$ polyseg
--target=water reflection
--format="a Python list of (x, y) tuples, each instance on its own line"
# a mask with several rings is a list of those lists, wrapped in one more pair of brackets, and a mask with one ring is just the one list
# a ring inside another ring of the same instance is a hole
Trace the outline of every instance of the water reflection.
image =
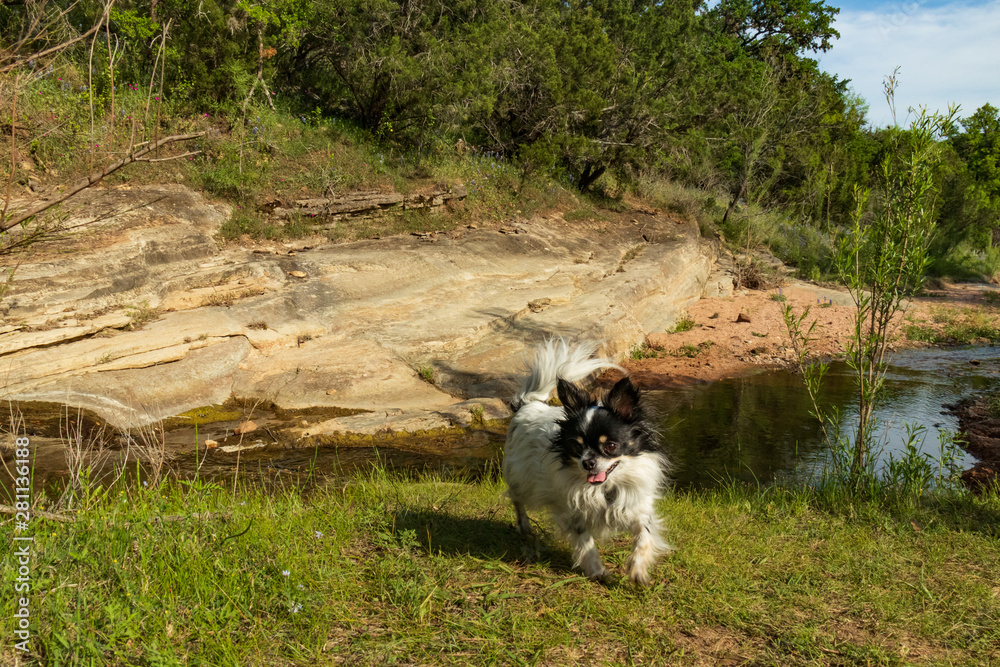
[[(658, 409), (675, 468), (673, 476), (678, 487), (710, 488), (725, 479), (766, 483), (773, 479), (788, 478), (803, 479), (830, 465), (819, 422), (810, 415), (812, 404), (799, 376), (793, 372), (778, 371), (660, 392), (650, 396)], [(887, 429), (888, 440), (879, 458), (884, 461), (892, 451), (897, 457), (905, 444), (905, 423), (925, 426), (924, 450), (936, 455), (939, 451), (938, 432), (957, 429), (957, 419), (945, 413), (943, 406), (996, 383), (1000, 372), (1000, 348), (972, 348), (953, 350), (911, 350), (895, 355), (886, 380), (886, 400), (875, 414)], [(820, 404), (838, 407), (845, 430), (857, 419), (857, 398), (849, 368), (843, 363), (835, 363), (825, 377)], [(966, 455), (963, 465), (969, 467), (974, 459)]]

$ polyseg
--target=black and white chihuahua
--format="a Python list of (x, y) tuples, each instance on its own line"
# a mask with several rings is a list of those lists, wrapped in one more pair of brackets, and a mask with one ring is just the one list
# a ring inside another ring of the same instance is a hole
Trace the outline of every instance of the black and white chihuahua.
[[(515, 413), (508, 430), (502, 471), (517, 515), (518, 530), (526, 537), (532, 533), (526, 509), (549, 508), (557, 525), (573, 547), (574, 564), (591, 579), (602, 579), (606, 572), (594, 540), (629, 530), (634, 536), (633, 550), (626, 566), (630, 580), (644, 585), (650, 582), (649, 570), (657, 557), (671, 549), (662, 536), (662, 528), (654, 506), (665, 483), (667, 463), (654, 428), (644, 417), (639, 391), (626, 376), (601, 398), (593, 396), (574, 385), (597, 370), (617, 366), (607, 359), (592, 358), (597, 345), (587, 344), (572, 346), (562, 339), (551, 339), (538, 348), (523, 387), (512, 399), (511, 406)], [(547, 404), (553, 389), (557, 389), (562, 408)]]

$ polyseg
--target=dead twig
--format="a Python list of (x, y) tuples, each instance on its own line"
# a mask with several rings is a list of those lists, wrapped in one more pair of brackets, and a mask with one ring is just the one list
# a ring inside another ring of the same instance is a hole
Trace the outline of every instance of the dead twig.
[(142, 161), (145, 156), (163, 146), (178, 141), (184, 141), (205, 136), (206, 132), (202, 132), (180, 135), (174, 135), (160, 139), (144, 148), (134, 152), (100, 171), (91, 174), (79, 180), (64, 193), (55, 198), (44, 201), (31, 207), (18, 215), (0, 223), (0, 232), (4, 232), (26, 221), (36, 215), (68, 199), (79, 192), (100, 182), (106, 177), (121, 168), (132, 163)]

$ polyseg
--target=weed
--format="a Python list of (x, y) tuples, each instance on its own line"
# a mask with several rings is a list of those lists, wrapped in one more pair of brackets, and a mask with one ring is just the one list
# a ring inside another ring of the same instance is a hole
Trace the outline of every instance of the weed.
[(230, 307), (235, 301), (235, 294), (230, 291), (225, 292), (215, 292), (204, 298), (202, 302), (202, 307)]
[(928, 327), (915, 324), (908, 324), (903, 327), (905, 337), (909, 340), (928, 343), (937, 343), (941, 342), (938, 333), (932, 329)]
[(735, 287), (753, 290), (767, 290), (783, 283), (783, 278), (776, 269), (754, 258), (740, 258), (735, 263), (736, 275), (734, 281)]
[(985, 341), (994, 344), (1000, 341), (1000, 317), (993, 309), (971, 308), (956, 308), (940, 307), (932, 310), (933, 327), (919, 323), (904, 325), (904, 332), (908, 339), (938, 344), (972, 344)]
[(995, 419), (1000, 418), (1000, 392), (994, 391), (985, 398), (987, 409), (990, 417)]
[(624, 272), (626, 263), (638, 256), (645, 249), (645, 244), (635, 244), (630, 246), (623, 255), (616, 270), (616, 273)]
[(130, 320), (127, 326), (128, 330), (138, 330), (147, 323), (158, 318), (159, 314), (158, 310), (150, 307), (148, 301), (144, 300), (139, 305), (125, 305), (124, 309)]
[(658, 357), (659, 352), (644, 341), (643, 343), (632, 346), (627, 357), (633, 360), (638, 360)]
[(430, 384), (434, 384), (436, 375), (435, 369), (429, 365), (423, 365), (417, 368), (417, 373), (422, 379)]
[(485, 422), (484, 409), (482, 405), (478, 404), (470, 409), (471, 417), (471, 425), (475, 427), (481, 427), (485, 426)]
[(202, 302), (203, 307), (217, 306), (222, 307), (229, 307), (238, 300), (260, 295), (266, 293), (266, 290), (262, 288), (245, 288), (243, 289), (215, 292), (207, 296)]
[(254, 239), (263, 240), (273, 240), (281, 237), (282, 227), (267, 223), (261, 215), (246, 209), (241, 205), (234, 211), (229, 220), (222, 224), (219, 230), (219, 234), (222, 239), (229, 241), (236, 240), (244, 236)]
[(684, 317), (676, 322), (674, 326), (668, 329), (667, 333), (677, 333), (689, 331), (694, 328), (695, 324), (694, 320)]
[(683, 345), (671, 352), (671, 356), (688, 358), (692, 358), (696, 357), (705, 351), (711, 348), (714, 344), (712, 341), (704, 341), (696, 345), (690, 344)]
[(781, 293), (772, 293), (769, 298), (773, 301), (783, 303), (787, 301), (787, 299), (785, 295)]
[(591, 209), (576, 209), (578, 210), (567, 211), (564, 215), (564, 219), (568, 222), (576, 222), (591, 219), (595, 216), (595, 211)]

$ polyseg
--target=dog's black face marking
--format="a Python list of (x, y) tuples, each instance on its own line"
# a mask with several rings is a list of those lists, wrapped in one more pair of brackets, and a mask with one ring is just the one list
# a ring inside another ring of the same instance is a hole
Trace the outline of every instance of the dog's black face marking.
[(599, 400), (565, 380), (559, 379), (557, 387), (559, 397), (565, 409), (565, 418), (559, 422), (560, 432), (552, 447), (566, 467), (573, 467), (579, 465), (588, 476), (588, 481), (597, 484), (603, 483), (618, 464), (622, 457), (635, 456), (644, 451), (659, 451), (659, 443), (654, 431), (644, 418), (638, 391), (628, 378), (623, 378), (612, 388), (603, 401)]

